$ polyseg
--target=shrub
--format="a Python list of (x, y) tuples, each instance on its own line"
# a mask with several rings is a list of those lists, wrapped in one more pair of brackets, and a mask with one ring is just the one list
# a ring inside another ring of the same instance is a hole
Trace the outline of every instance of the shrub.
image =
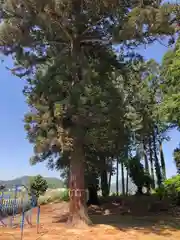
[(131, 158), (126, 162), (125, 161), (125, 165), (129, 170), (129, 175), (131, 178), (133, 182), (136, 186), (137, 187), (137, 191), (136, 193), (141, 195), (142, 193), (143, 195), (143, 189), (144, 187), (148, 189), (149, 189), (151, 184), (152, 184), (152, 179), (146, 172), (143, 165), (140, 160), (140, 157), (137, 155)]
[(118, 195), (116, 192), (110, 192), (110, 196), (121, 196), (121, 193), (119, 191)]
[(155, 194), (161, 199), (163, 199), (166, 195), (165, 187), (166, 186), (162, 185), (161, 186), (155, 189)]
[(35, 194), (37, 198), (41, 195), (43, 195), (46, 191), (48, 187), (48, 185), (46, 179), (45, 179), (40, 175), (38, 175), (34, 177), (30, 180), (30, 191), (34, 193)]
[(180, 204), (180, 174), (177, 175), (164, 181), (164, 184), (165, 194), (173, 200), (178, 204)]
[(68, 188), (66, 191), (62, 192), (61, 200), (64, 201), (69, 201), (69, 193)]

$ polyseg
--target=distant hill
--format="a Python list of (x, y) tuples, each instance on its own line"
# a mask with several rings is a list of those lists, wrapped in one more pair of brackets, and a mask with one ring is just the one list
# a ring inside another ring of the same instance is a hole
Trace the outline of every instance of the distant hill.
[[(8, 180), (4, 181), (0, 180), (0, 185), (5, 185), (6, 187), (6, 189), (11, 189), (15, 187), (15, 185), (20, 185), (22, 184), (28, 186), (31, 178), (33, 177), (31, 176), (22, 176), (22, 177), (11, 180)], [(48, 178), (45, 178), (48, 184), (48, 186), (50, 189), (63, 188), (64, 186), (63, 180), (56, 178), (46, 177)], [(129, 193), (134, 193), (136, 190), (136, 186), (131, 182), (133, 181), (129, 181), (129, 185), (128, 190), (129, 188)], [(116, 192), (116, 185), (117, 184), (113, 183), (111, 185), (111, 192)], [(122, 192), (122, 184), (120, 180), (119, 183), (119, 192)], [(126, 184), (126, 180), (125, 178), (125, 182)]]
[[(0, 180), (0, 185), (5, 185), (7, 189), (11, 189), (12, 188), (16, 186), (14, 185), (20, 185), (22, 184), (28, 186), (31, 178), (33, 177), (31, 176), (22, 176), (22, 177), (11, 180), (8, 180), (4, 181)], [(58, 188), (62, 188), (64, 185), (63, 181), (57, 178), (54, 178), (48, 177), (46, 178), (45, 178), (48, 184), (48, 187), (53, 189)]]

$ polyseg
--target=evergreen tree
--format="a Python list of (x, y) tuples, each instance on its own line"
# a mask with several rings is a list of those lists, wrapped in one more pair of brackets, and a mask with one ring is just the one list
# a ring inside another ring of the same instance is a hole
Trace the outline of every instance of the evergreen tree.
[[(50, 0), (46, 1), (32, 0), (11, 0), (2, 2), (1, 6), (0, 49), (5, 55), (12, 54), (15, 66), (11, 71), (18, 76), (26, 78), (27, 82), (24, 92), (32, 112), (25, 116), (26, 128), (30, 142), (34, 144), (36, 153), (33, 162), (49, 159), (49, 165), (52, 161), (52, 156), (69, 154), (70, 164), (70, 214), (68, 219), (73, 225), (83, 221), (89, 224), (89, 220), (84, 207), (85, 198), (84, 181), (85, 145), (101, 142), (92, 136), (94, 124), (101, 129), (101, 136), (105, 136), (104, 129), (111, 129), (109, 122), (113, 121), (113, 129), (123, 129), (116, 123), (124, 113), (121, 100), (122, 96), (112, 83), (112, 77), (111, 73), (115, 68), (124, 69), (123, 64), (120, 64), (112, 53), (112, 41), (121, 44), (129, 49), (140, 44), (146, 44), (154, 42), (159, 36), (170, 35), (174, 34), (175, 30), (172, 24), (172, 5), (160, 5), (161, 1), (133, 1), (112, 1), (106, 0), (102, 1), (64, 1)], [(133, 117), (140, 122), (140, 117), (134, 108), (126, 114), (128, 130)], [(115, 109), (113, 105), (118, 107), (116, 119), (112, 121)], [(176, 15), (173, 9), (173, 21), (177, 21)], [(124, 117), (123, 120), (120, 125), (124, 127)], [(100, 148), (101, 152), (105, 153), (104, 149)], [(131, 58), (130, 53), (126, 58)], [(126, 75), (121, 71), (121, 76)], [(102, 145), (103, 137), (100, 137)], [(112, 145), (108, 143), (109, 149)]]

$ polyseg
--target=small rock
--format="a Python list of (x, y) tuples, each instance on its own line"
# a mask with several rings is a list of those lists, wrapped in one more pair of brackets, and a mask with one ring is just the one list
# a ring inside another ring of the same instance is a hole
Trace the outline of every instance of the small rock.
[(107, 209), (104, 211), (104, 215), (110, 215), (110, 211), (111, 210)]

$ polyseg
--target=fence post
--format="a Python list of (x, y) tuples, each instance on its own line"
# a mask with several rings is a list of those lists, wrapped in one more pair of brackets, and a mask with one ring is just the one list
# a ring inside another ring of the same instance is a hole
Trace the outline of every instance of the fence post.
[(37, 219), (37, 235), (39, 233), (39, 229), (40, 219), (40, 205), (38, 205)]
[(22, 216), (22, 220), (20, 228), (21, 228), (21, 240), (23, 239), (24, 231), (24, 227), (25, 213), (23, 209)]

